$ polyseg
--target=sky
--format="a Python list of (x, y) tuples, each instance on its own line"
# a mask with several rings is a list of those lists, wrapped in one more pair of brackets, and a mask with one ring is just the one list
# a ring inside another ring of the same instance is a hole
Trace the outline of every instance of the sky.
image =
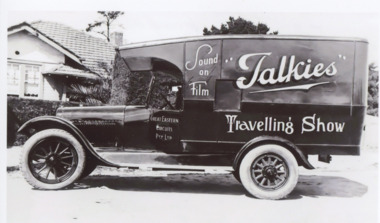
[[(308, 35), (327, 36), (360, 37), (369, 40), (369, 62), (374, 62), (379, 61), (379, 18), (378, 14), (369, 12), (365, 13), (344, 13), (322, 12), (307, 13), (303, 12), (240, 12), (236, 11), (216, 12), (190, 12), (168, 11), (130, 11), (126, 10), (124, 15), (117, 19), (113, 27), (113, 31), (124, 32), (125, 43), (189, 36), (200, 36), (204, 27), (210, 28), (212, 24), (220, 28), (220, 24), (226, 22), (230, 16), (243, 18), (255, 22), (253, 23), (261, 22), (267, 24), (271, 29), (271, 31), (279, 31), (279, 35)], [(59, 22), (80, 30), (84, 31), (88, 24), (96, 20), (100, 20), (101, 16), (94, 11), (53, 11), (10, 11), (8, 14), (8, 27), (25, 21), (30, 22), (39, 20)]]

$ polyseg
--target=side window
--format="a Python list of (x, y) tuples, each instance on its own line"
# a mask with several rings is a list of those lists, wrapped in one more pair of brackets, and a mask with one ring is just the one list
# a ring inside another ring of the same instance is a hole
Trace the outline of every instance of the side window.
[(241, 98), (241, 90), (236, 87), (235, 82), (237, 81), (227, 80), (229, 81), (223, 80), (217, 80), (216, 83), (216, 90), (215, 88), (216, 94), (215, 99), (214, 110), (221, 110), (238, 111), (240, 110)]
[(171, 90), (170, 88), (169, 93), (170, 103), (171, 105), (174, 110), (182, 110), (183, 105), (183, 101), (182, 86), (171, 86)]
[(182, 110), (183, 104), (182, 86), (177, 85), (175, 86), (169, 86), (167, 90), (168, 90), (168, 92), (164, 94), (165, 93), (161, 93), (164, 105), (161, 109), (166, 110)]

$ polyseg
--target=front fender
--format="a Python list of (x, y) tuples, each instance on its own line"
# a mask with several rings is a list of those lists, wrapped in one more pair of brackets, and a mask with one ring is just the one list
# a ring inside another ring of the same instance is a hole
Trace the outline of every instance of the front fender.
[(96, 153), (94, 149), (90, 143), (81, 131), (74, 125), (66, 119), (54, 116), (40, 116), (30, 120), (25, 123), (19, 128), (18, 133), (22, 133), (29, 136), (32, 134), (30, 130), (34, 129), (36, 132), (39, 131), (51, 128), (57, 128), (62, 129), (68, 132), (74, 136), (81, 144), (88, 151), (103, 164), (109, 166), (116, 166), (116, 165), (105, 160)]
[(287, 140), (280, 137), (272, 136), (260, 136), (251, 140), (244, 145), (240, 150), (236, 156), (234, 160), (233, 166), (234, 170), (238, 170), (240, 163), (243, 158), (245, 154), (255, 147), (259, 145), (266, 144), (276, 144), (284, 147), (290, 151), (294, 156), (299, 164), (306, 168), (307, 169), (314, 169), (314, 168), (307, 159), (301, 150), (295, 145), (291, 142)]

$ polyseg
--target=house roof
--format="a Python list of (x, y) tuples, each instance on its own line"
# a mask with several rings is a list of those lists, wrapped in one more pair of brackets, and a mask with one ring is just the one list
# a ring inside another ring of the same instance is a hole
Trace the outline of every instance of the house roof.
[(91, 36), (83, 31), (77, 30), (65, 25), (53, 22), (39, 21), (28, 23), (25, 22), (8, 28), (8, 32), (19, 28), (23, 26), (28, 26), (54, 43), (58, 45), (73, 58), (74, 57), (79, 59), (74, 61), (78, 62), (91, 72), (104, 76), (108, 75), (107, 70), (111, 65), (111, 61), (114, 60), (115, 54), (115, 47), (110, 43), (103, 39)]
[(99, 80), (99, 76), (95, 74), (84, 70), (72, 68), (72, 67), (65, 65), (60, 65), (52, 70), (44, 72), (43, 74), (48, 74), (62, 76), (74, 76), (74, 77), (90, 79), (95, 80)]

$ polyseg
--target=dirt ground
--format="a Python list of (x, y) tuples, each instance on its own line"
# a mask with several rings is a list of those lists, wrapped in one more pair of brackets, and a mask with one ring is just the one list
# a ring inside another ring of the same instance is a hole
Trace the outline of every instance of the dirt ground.
[(367, 123), (366, 137), (367, 143), (360, 156), (334, 156), (331, 164), (325, 164), (317, 161), (317, 157), (309, 157), (316, 170), (307, 170), (300, 167), (300, 176), (297, 186), (287, 199), (276, 201), (261, 200), (253, 198), (247, 194), (242, 185), (237, 182), (231, 174), (222, 173), (208, 174), (175, 174), (167, 172), (132, 171), (123, 169), (99, 168), (92, 174), (78, 183), (73, 188), (56, 191), (45, 191), (32, 189), (23, 178), (17, 167), (16, 160), (20, 148), (15, 148), (8, 151), (7, 197), (7, 222), (12, 223), (43, 222), (61, 222), (65, 223), (76, 222), (181, 222), (219, 222), (279, 222), (304, 223), (313, 222), (356, 223), (361, 222), (366, 223), (377, 222), (378, 198), (378, 150), (377, 141), (378, 137), (377, 120), (370, 117)]

